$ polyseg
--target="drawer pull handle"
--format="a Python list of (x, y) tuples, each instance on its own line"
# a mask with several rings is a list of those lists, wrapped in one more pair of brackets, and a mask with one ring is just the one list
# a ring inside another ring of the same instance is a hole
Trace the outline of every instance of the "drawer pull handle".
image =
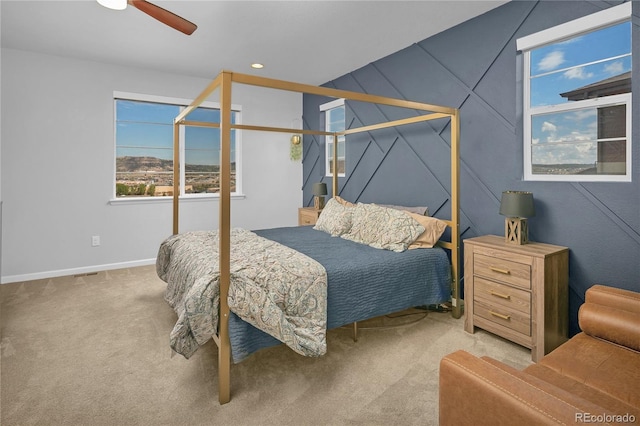
[(508, 275), (510, 274), (510, 270), (496, 267), (491, 266), (490, 269), (495, 272), (503, 274)]
[(510, 319), (510, 315), (506, 315), (498, 313), (491, 311), (489, 311), (490, 314), (497, 317), (505, 320), (509, 320)]
[(510, 300), (510, 295), (505, 294), (496, 292), (494, 291), (490, 291), (490, 294), (497, 297), (507, 300)]

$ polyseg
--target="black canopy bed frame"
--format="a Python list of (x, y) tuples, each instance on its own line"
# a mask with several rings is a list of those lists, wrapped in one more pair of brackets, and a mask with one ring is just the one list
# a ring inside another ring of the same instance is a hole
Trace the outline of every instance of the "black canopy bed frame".
[[(439, 119), (449, 119), (451, 172), (450, 181), (450, 218), (443, 220), (450, 230), (449, 241), (439, 241), (438, 245), (450, 251), (451, 269), (451, 296), (453, 317), (460, 318), (462, 314), (462, 306), (459, 277), (460, 263), (459, 208), (459, 111), (453, 108), (342, 90), (297, 83), (226, 71), (221, 71), (194, 101), (174, 119), (173, 234), (179, 234), (179, 167), (180, 163), (179, 130), (181, 126), (219, 127), (220, 133), (219, 251), (220, 291), (218, 335), (212, 336), (218, 347), (219, 401), (223, 405), (231, 400), (230, 381), (231, 351), (229, 336), (229, 322), (230, 310), (227, 302), (231, 275), (230, 255), (231, 247), (230, 203), (231, 198), (231, 129), (327, 136), (333, 136), (333, 158), (338, 159), (338, 137), (341, 136)], [(232, 91), (233, 83), (328, 97), (408, 109), (417, 116), (354, 128), (339, 132), (331, 132), (307, 129), (299, 129), (242, 124), (234, 124), (231, 119)], [(215, 92), (219, 90), (220, 123), (189, 121), (187, 116)], [(332, 194), (338, 195), (338, 161), (333, 161)]]

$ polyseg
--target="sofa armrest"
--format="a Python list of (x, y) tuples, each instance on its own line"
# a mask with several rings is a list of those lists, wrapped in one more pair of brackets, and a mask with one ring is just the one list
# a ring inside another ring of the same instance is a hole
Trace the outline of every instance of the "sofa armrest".
[(585, 334), (627, 347), (636, 351), (640, 351), (640, 293), (598, 285), (596, 285), (587, 290), (585, 302), (579, 309), (578, 317), (580, 327)]
[(589, 413), (608, 413), (606, 409), (523, 372), (503, 364), (498, 366), (496, 362), (488, 362), (463, 351), (458, 351), (444, 357), (440, 363), (439, 404), (439, 425), (448, 425), (472, 424), (477, 425), (552, 424), (572, 424), (580, 421), (583, 416)]

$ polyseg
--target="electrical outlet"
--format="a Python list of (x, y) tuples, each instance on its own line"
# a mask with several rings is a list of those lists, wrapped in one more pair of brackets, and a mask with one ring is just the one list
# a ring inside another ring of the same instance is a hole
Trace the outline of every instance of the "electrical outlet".
[(100, 236), (92, 236), (92, 247), (95, 247), (100, 246)]

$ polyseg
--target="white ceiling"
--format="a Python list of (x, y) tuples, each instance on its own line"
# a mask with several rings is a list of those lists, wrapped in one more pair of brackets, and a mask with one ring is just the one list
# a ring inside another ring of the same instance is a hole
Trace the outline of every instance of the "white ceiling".
[[(131, 6), (122, 11), (106, 9), (93, 0), (58, 1), (0, 0), (1, 34), (2, 47), (85, 59), (205, 78), (212, 78), (222, 69), (317, 85), (324, 83), (506, 3), (502, 0), (396, 1), (217, 1), (192, 0), (172, 1), (157, 0), (152, 2), (197, 24), (198, 28), (191, 36), (187, 36), (157, 21)], [(262, 62), (266, 67), (260, 71), (252, 70), (249, 66), (252, 62)]]

